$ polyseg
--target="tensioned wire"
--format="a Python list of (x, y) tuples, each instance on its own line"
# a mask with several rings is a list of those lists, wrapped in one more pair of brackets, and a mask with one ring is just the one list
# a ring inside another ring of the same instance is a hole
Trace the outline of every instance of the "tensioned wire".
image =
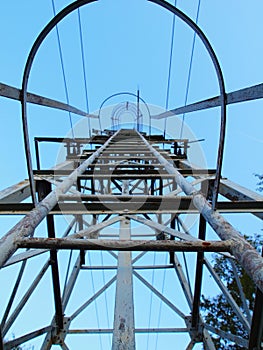
[[(164, 301), (160, 300), (158, 316), (157, 327), (158, 330), (160, 326), (160, 325), (162, 309), (163, 302)], [(162, 283), (161, 294), (165, 293), (164, 292), (165, 283), (167, 270), (165, 267), (163, 274), (163, 279)], [(155, 350), (157, 350), (158, 341), (159, 337), (159, 333), (156, 334)], [(165, 266), (168, 262), (167, 261), (168, 255), (166, 254), (164, 254), (164, 264)]]
[[(98, 329), (101, 329), (99, 319), (98, 307), (96, 299), (95, 300), (95, 310), (97, 322)], [(90, 270), (91, 276), (92, 287), (93, 295), (95, 294), (95, 285), (94, 280), (93, 271), (92, 269)], [(102, 336), (100, 333), (99, 336), (100, 349), (103, 350), (102, 343)], [(92, 266), (91, 257), (90, 251), (88, 251), (88, 254), (89, 266)]]
[[(168, 110), (169, 99), (170, 91), (171, 73), (172, 62), (173, 56), (174, 39), (175, 29), (175, 21), (176, 17), (173, 13), (172, 29), (171, 30), (171, 43), (170, 48), (169, 65), (167, 82), (167, 87), (166, 98), (165, 109)], [(167, 123), (167, 116), (164, 121), (164, 139), (166, 135)], [(177, 4), (177, 0), (175, 0), (174, 4), (175, 8)]]
[[(55, 27), (56, 28), (56, 32), (58, 44), (59, 54), (62, 71), (64, 86), (67, 104), (69, 104), (69, 97), (67, 84), (65, 70), (61, 43), (60, 36), (57, 24)], [(75, 137), (73, 127), (72, 117), (71, 112), (67, 112), (69, 113), (70, 126), (71, 128), (72, 138), (75, 139)], [(50, 0), (52, 1), (52, 6), (54, 18), (56, 15), (56, 11), (55, 7), (54, 0)]]
[[(78, 7), (78, 21), (80, 40), (81, 53), (82, 63), (82, 67), (84, 82), (85, 91), (86, 107), (86, 111), (88, 115), (89, 113), (89, 106), (88, 93), (87, 78), (85, 62), (84, 46), (83, 41), (83, 33), (81, 19), (80, 9)], [(89, 137), (91, 137), (91, 127), (90, 118), (88, 118)]]
[[(78, 22), (80, 38), (81, 53), (84, 82), (87, 114), (89, 111), (89, 106), (88, 95), (87, 80), (85, 64), (84, 48), (83, 41), (83, 37), (81, 21), (80, 12), (78, 8)], [(63, 56), (62, 47), (58, 27), (56, 24), (56, 31), (60, 60), (63, 78), (65, 92), (67, 104), (69, 104), (69, 96), (67, 83), (64, 63)], [(75, 139), (71, 112), (69, 112), (69, 116), (72, 138)], [(99, 330), (100, 328), (98, 310), (97, 303), (95, 299), (95, 307), (96, 317)], [(93, 272), (91, 269), (91, 279), (93, 294), (95, 294), (95, 286), (94, 281)], [(56, 12), (54, 0), (51, 0), (52, 2), (53, 15), (56, 16)], [(99, 337), (100, 345), (101, 350), (103, 349), (102, 344), (102, 337), (100, 333)], [(91, 130), (90, 121), (88, 117), (89, 136), (91, 136)], [(88, 253), (89, 264), (91, 264), (91, 260), (90, 253)], [(105, 280), (105, 277), (103, 273), (103, 280)], [(106, 303), (106, 309), (108, 309), (107, 302)], [(108, 314), (107, 319), (108, 321)]]
[[(107, 325), (109, 329), (109, 317), (108, 306), (106, 290), (104, 293), (106, 309)], [(101, 329), (99, 319), (98, 308), (97, 303), (97, 299), (94, 300), (95, 306), (95, 310), (98, 328), (99, 329)], [(95, 286), (93, 272), (91, 269), (91, 273), (92, 289), (94, 295), (95, 293)], [(102, 336), (103, 335), (99, 334), (99, 338), (100, 346), (101, 350), (103, 350), (102, 343)], [(105, 286), (105, 272), (106, 271), (102, 270), (103, 283)], [(88, 252), (89, 266), (93, 266), (91, 264), (91, 257), (90, 252)], [(87, 181), (86, 179), (83, 188), (83, 193), (85, 193), (87, 185)], [(102, 251), (101, 253), (101, 261), (103, 267), (103, 260)], [(110, 341), (110, 334), (109, 336), (109, 343)]]
[[(191, 77), (193, 61), (194, 52), (196, 39), (196, 32), (194, 32), (193, 41), (192, 45), (190, 62), (189, 67), (187, 82), (185, 98), (184, 105), (186, 106), (188, 99), (189, 90)], [(182, 139), (184, 127), (185, 119), (185, 114), (184, 112), (182, 119), (181, 127), (180, 132), (180, 139)], [(198, 24), (200, 8), (201, 0), (199, 0), (198, 4), (196, 17), (195, 22), (197, 24)]]

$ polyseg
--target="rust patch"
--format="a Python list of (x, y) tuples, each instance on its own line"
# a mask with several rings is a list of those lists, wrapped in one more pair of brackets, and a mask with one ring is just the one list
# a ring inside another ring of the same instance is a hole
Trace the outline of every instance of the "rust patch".
[(202, 246), (209, 246), (212, 244), (210, 242), (204, 241), (203, 243), (202, 241)]

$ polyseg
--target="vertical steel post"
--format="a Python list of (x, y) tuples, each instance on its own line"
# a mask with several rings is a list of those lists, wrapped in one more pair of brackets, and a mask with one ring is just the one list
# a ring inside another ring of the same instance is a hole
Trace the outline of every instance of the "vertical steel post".
[[(116, 293), (113, 336), (112, 350), (135, 350), (134, 310), (133, 291), (132, 262), (131, 251), (118, 252), (118, 267), (117, 272)], [(130, 220), (127, 219), (121, 220), (120, 225), (119, 240), (130, 240), (131, 234)], [(129, 192), (128, 182), (124, 180), (123, 187), (123, 194)]]

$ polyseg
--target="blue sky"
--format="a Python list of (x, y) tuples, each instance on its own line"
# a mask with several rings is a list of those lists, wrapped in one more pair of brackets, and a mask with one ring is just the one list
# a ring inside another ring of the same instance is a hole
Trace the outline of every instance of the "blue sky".
[[(142, 98), (150, 105), (165, 108), (171, 38), (172, 15), (165, 10), (144, 0), (102, 0), (81, 9), (81, 14), (90, 112), (97, 111), (102, 101), (112, 94), (124, 91), (135, 93), (138, 87)], [(262, 0), (243, 1), (231, 0), (213, 1), (203, 0), (200, 5), (199, 24), (211, 43), (218, 57), (224, 75), (227, 93), (236, 90), (260, 83), (263, 77), (262, 59), (263, 49), (262, 35), (263, 25), (262, 19), (263, 5)], [(0, 67), (0, 81), (21, 89), (23, 71), (27, 56), (34, 41), (42, 29), (53, 16), (51, 0), (1, 1), (0, 8), (0, 36), (1, 44)], [(262, 172), (262, 110), (263, 104), (262, 100), (228, 106), (226, 143), (223, 166), (223, 175), (255, 191), (257, 181), (253, 174)], [(0, 190), (27, 177), (22, 135), (20, 103), (0, 97), (1, 129), (2, 145), (0, 152), (2, 171), (0, 182)], [(29, 80), (29, 91), (66, 102), (56, 34), (54, 29), (45, 41), (37, 54)], [(85, 110), (86, 106), (77, 15), (76, 11), (62, 21), (59, 27), (70, 104)], [(180, 21), (176, 19), (170, 90), (168, 108), (174, 108), (184, 105), (193, 38), (193, 32)], [(213, 66), (202, 44), (197, 38), (195, 49), (188, 98), (189, 103), (217, 95), (219, 91)], [(218, 139), (219, 109), (191, 113), (186, 116), (186, 122), (196, 138), (206, 138), (202, 145), (209, 168), (215, 166)], [(36, 106), (29, 106), (29, 128), (31, 139), (35, 136), (65, 136), (69, 131), (70, 124), (67, 113)], [(244, 233), (259, 232), (262, 226), (259, 220), (231, 216), (230, 220)], [(195, 21), (198, 1), (187, 1), (177, 0), (177, 6)], [(179, 128), (172, 117), (167, 121), (167, 130), (171, 136), (179, 137)], [(55, 160), (58, 149), (53, 147), (42, 149), (54, 153), (54, 157), (47, 156), (45, 163), (48, 167)], [(55, 4), (57, 12), (66, 6), (70, 1), (56, 0)], [(7, 218), (3, 223), (3, 228), (12, 226), (11, 218)], [(106, 128), (111, 124), (109, 118), (104, 118), (101, 125)], [(164, 122), (152, 124), (162, 131)], [(73, 123), (79, 122), (78, 116), (73, 116)], [(159, 342), (160, 350), (163, 339), (160, 335)], [(92, 127), (97, 128), (99, 123), (93, 122)], [(122, 100), (115, 99), (111, 103), (116, 103)]]

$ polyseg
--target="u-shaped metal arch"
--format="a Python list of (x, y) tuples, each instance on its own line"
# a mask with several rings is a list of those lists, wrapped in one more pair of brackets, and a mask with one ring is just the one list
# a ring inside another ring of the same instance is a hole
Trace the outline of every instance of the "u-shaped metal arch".
[[(120, 93), (115, 93), (110, 96), (104, 99), (99, 108), (99, 111), (98, 116), (100, 120), (100, 116), (102, 108), (106, 102), (112, 98), (123, 95), (126, 95), (136, 97), (138, 98), (138, 95), (135, 94), (130, 92), (118, 92)], [(141, 97), (139, 95), (139, 100), (144, 104), (147, 110), (149, 117), (149, 135), (151, 132), (151, 116), (150, 111), (148, 105), (145, 100)]]
[[(22, 85), (21, 97), (22, 111), (22, 117), (24, 140), (28, 172), (33, 203), (36, 204), (36, 195), (34, 186), (34, 182), (29, 137), (27, 119), (27, 89), (29, 77), (34, 59), (37, 52), (43, 41), (54, 27), (69, 14), (75, 10), (87, 4), (93, 3), (98, 0), (77, 0), (66, 7), (51, 20), (41, 32), (35, 41), (28, 56), (24, 71)], [(163, 0), (148, 0), (148, 1), (156, 4), (168, 10), (178, 17), (195, 31), (203, 43), (209, 54), (215, 68), (218, 80), (220, 92), (221, 121), (220, 130), (220, 134), (217, 161), (217, 168), (213, 192), (213, 200), (212, 202), (214, 210), (216, 208), (222, 165), (225, 136), (226, 122), (226, 101), (224, 80), (220, 65), (216, 55), (209, 41), (198, 25), (182, 12), (174, 6)]]

